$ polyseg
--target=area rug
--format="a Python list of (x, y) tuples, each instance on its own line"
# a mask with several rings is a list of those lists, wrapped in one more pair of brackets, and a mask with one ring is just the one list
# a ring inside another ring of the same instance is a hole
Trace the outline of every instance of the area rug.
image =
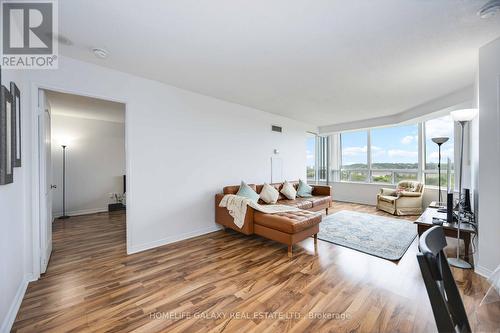
[(400, 260), (417, 235), (416, 226), (409, 221), (368, 214), (345, 210), (344, 210), (325, 217), (320, 225), (319, 239), (333, 243), (388, 260)]

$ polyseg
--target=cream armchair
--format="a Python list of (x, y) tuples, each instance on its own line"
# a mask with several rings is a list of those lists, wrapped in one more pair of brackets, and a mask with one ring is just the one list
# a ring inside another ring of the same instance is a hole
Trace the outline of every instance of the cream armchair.
[(397, 189), (382, 188), (377, 196), (377, 209), (379, 209), (395, 215), (418, 215), (422, 213), (422, 201), (424, 190), (424, 186), (422, 183), (415, 181), (402, 181), (397, 184)]

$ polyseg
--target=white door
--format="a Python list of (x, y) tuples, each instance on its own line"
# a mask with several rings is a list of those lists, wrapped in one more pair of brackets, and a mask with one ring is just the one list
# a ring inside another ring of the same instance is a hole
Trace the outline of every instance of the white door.
[(52, 192), (52, 173), (51, 150), (51, 119), (50, 106), (47, 101), (44, 90), (39, 90), (39, 109), (40, 153), (40, 192), (41, 196), (40, 201), (40, 251), (41, 257), (40, 268), (41, 274), (46, 271), (52, 250)]

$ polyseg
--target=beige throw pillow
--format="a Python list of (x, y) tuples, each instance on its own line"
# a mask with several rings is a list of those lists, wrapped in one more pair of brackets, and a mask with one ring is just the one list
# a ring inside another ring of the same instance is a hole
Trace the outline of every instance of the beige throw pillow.
[(280, 192), (287, 198), (290, 200), (295, 200), (296, 198), (297, 192), (292, 184), (286, 181), (285, 182)]
[(260, 193), (260, 199), (269, 204), (275, 204), (277, 201), (279, 196), (279, 192), (272, 186), (266, 183), (265, 183)]

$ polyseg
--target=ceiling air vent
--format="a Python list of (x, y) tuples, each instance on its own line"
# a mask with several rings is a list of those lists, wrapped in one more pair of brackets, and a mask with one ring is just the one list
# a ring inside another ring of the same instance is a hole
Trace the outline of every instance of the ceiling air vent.
[(280, 126), (272, 125), (272, 131), (280, 133), (282, 133), (282, 127)]

